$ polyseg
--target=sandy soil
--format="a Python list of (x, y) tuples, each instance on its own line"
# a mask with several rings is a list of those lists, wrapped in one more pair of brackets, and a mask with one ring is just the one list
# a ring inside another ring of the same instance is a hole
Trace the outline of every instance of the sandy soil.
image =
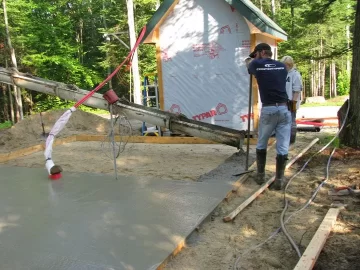
[[(43, 133), (41, 122), (40, 114), (34, 114), (15, 125), (11, 128), (1, 132), (0, 137), (0, 153), (8, 152), (23, 148), (29, 147), (38, 144), (44, 143), (46, 141), (42, 135)], [(99, 116), (79, 110), (78, 110), (73, 113), (68, 122), (57, 138), (62, 138), (77, 134), (107, 134), (109, 127), (109, 121)], [(49, 133), (55, 123), (66, 110), (59, 110), (57, 111), (46, 112), (42, 113), (42, 121), (44, 124), (45, 133)]]
[[(223, 223), (222, 218), (242, 202), (256, 185), (249, 179), (232, 199), (219, 205), (212, 215), (190, 238), (185, 248), (165, 268), (173, 270), (184, 269), (188, 270), (211, 269), (232, 269), (237, 260), (237, 269), (293, 269), (299, 259), (282, 232), (259, 248), (253, 247), (264, 242), (280, 225), (280, 216), (284, 206), (282, 193), (268, 190), (261, 195), (231, 223)], [(303, 252), (309, 243), (333, 201), (339, 201), (347, 204), (346, 209), (342, 211), (314, 269), (360, 269), (360, 263), (357, 259), (360, 252), (360, 199), (349, 196), (334, 198), (328, 196), (329, 185), (321, 189), (313, 204), (295, 216), (287, 225), (287, 229)], [(117, 160), (119, 173), (156, 177), (167, 179), (195, 180), (213, 170), (218, 166), (227, 162), (229, 157), (236, 152), (235, 148), (219, 145), (178, 145), (128, 144)], [(82, 171), (106, 173), (114, 173), (108, 144), (103, 145), (98, 142), (77, 142), (55, 147), (53, 157), (55, 162), (62, 165), (66, 171)], [(286, 217), (304, 204), (311, 196), (313, 191), (324, 178), (325, 168), (330, 151), (328, 151), (312, 160), (306, 170), (293, 180), (288, 193), (290, 204)], [(329, 184), (337, 186), (360, 185), (360, 153), (349, 150), (340, 150), (334, 156), (331, 164)], [(87, 115), (79, 122), (80, 130), (76, 124), (72, 131), (70, 127), (69, 133), (87, 133), (106, 132), (107, 121), (97, 119), (93, 120)], [(19, 166), (44, 167), (43, 152), (29, 156), (10, 161), (9, 164)], [(317, 136), (326, 137), (334, 134), (324, 130), (320, 133), (310, 133), (299, 135), (298, 142), (291, 150), (295, 154)], [(20, 130), (12, 137), (8, 134), (0, 150), (17, 148), (19, 138), (32, 131), (24, 124), (24, 128)], [(287, 173), (288, 178), (300, 169), (309, 156), (309, 154), (294, 165)], [(33, 139), (41, 135), (41, 128), (36, 128)], [(86, 123), (93, 121), (91, 125), (84, 125), (86, 119)], [(325, 144), (319, 143), (316, 149)]]

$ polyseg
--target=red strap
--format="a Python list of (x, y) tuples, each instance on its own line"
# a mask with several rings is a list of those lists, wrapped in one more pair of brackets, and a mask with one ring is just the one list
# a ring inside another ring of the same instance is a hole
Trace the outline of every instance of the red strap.
[(109, 76), (94, 89), (76, 103), (74, 106), (76, 108), (86, 101), (88, 99), (96, 92), (102, 88), (121, 68), (128, 60), (134, 53), (135, 51), (139, 45), (145, 34), (146, 28), (146, 26), (144, 26), (134, 46), (125, 59)]

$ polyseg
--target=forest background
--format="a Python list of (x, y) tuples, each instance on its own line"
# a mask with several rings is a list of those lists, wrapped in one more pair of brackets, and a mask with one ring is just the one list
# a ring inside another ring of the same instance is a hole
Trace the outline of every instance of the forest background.
[[(130, 50), (122, 42), (129, 46), (130, 42), (129, 36), (128, 15), (129, 0), (7, 0), (6, 5), (6, 13), (0, 8), (0, 18), (8, 17), (8, 31), (16, 57), (18, 70), (43, 78), (75, 85), (83, 89), (91, 89), (103, 80), (125, 57)], [(294, 59), (303, 79), (304, 97), (323, 96), (328, 99), (349, 94), (355, 14), (356, 0), (256, 0), (251, 1), (288, 33), (288, 41), (279, 43), (279, 57), (290, 54)], [(23, 106), (22, 111), (23, 115), (54, 109), (68, 108), (73, 102), (20, 88)], [(21, 117), (13, 90), (6, 85), (0, 85), (0, 123), (11, 124), (18, 121)], [(156, 0), (135, 0), (130, 2), (134, 10), (135, 26), (137, 34), (148, 21), (162, 1)], [(155, 46), (143, 44), (139, 48), (139, 71), (142, 81), (144, 76), (156, 72)], [(111, 81), (111, 86), (119, 95), (131, 100), (130, 89), (132, 84), (129, 72), (119, 72)], [(7, 31), (0, 31), (0, 67), (12, 67), (11, 54), (7, 41)], [(2, 19), (0, 23), (0, 29), (5, 30), (6, 20)], [(11, 119), (11, 110), (14, 110), (14, 119)], [(100, 91), (108, 90), (109, 84)], [(106, 35), (106, 33), (116, 33), (116, 35)], [(83, 107), (84, 111), (92, 109)]]

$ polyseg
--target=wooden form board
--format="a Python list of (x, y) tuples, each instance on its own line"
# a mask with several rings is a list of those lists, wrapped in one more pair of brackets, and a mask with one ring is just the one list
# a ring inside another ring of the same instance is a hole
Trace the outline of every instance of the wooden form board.
[(335, 223), (340, 210), (339, 208), (330, 208), (314, 236), (305, 251), (297, 264), (293, 270), (308, 270), (313, 269), (314, 266), (322, 249), (323, 248), (328, 237)]
[[(122, 140), (123, 141), (127, 141), (130, 143), (143, 143), (166, 144), (220, 144), (220, 143), (200, 138), (196, 137), (168, 137), (162, 136), (164, 137), (154, 136), (135, 136), (125, 137), (115, 136), (115, 140), (118, 141)], [(77, 135), (77, 141), (101, 141), (105, 140), (107, 136), (103, 135)], [(258, 139), (250, 138), (250, 145), (256, 145)], [(275, 138), (269, 138), (269, 146), (275, 141)], [(244, 140), (244, 144), (248, 143), (246, 137)]]
[[(14, 151), (7, 153), (1, 154), (0, 152), (0, 163), (6, 162), (17, 158), (35, 153), (39, 151), (43, 151), (45, 148), (45, 143), (41, 144), (40, 144), (25, 148)], [(76, 140), (76, 136), (72, 136), (65, 138), (61, 138), (54, 141), (54, 146), (61, 145), (66, 143), (75, 142)]]
[[(196, 137), (169, 137), (147, 136), (135, 136), (125, 137), (115, 136), (115, 141), (126, 141), (130, 143), (143, 143), (166, 144), (219, 144), (219, 143)], [(40, 144), (18, 150), (7, 153), (0, 154), (0, 163), (6, 162), (20, 157), (32, 154), (39, 151), (43, 151), (45, 148), (45, 144)], [(54, 142), (54, 146), (61, 145), (67, 143), (79, 141), (103, 141), (107, 139), (107, 135), (74, 135), (66, 138), (56, 139)], [(250, 144), (255, 146), (257, 139), (250, 138)], [(269, 145), (271, 145), (275, 140), (274, 138), (270, 138)], [(244, 144), (246, 144), (247, 140), (245, 137)]]

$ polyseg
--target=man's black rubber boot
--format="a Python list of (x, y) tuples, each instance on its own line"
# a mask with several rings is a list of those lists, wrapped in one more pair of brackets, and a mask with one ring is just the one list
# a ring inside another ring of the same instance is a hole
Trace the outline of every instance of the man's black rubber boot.
[(265, 181), (265, 170), (266, 160), (267, 150), (265, 149), (256, 149), (256, 154), (257, 170), (257, 174), (255, 180), (257, 184), (262, 185)]
[(277, 155), (276, 160), (276, 177), (274, 182), (272, 186), (272, 189), (276, 190), (280, 190), (283, 188), (284, 182), (284, 175), (286, 164), (288, 159), (288, 155)]

